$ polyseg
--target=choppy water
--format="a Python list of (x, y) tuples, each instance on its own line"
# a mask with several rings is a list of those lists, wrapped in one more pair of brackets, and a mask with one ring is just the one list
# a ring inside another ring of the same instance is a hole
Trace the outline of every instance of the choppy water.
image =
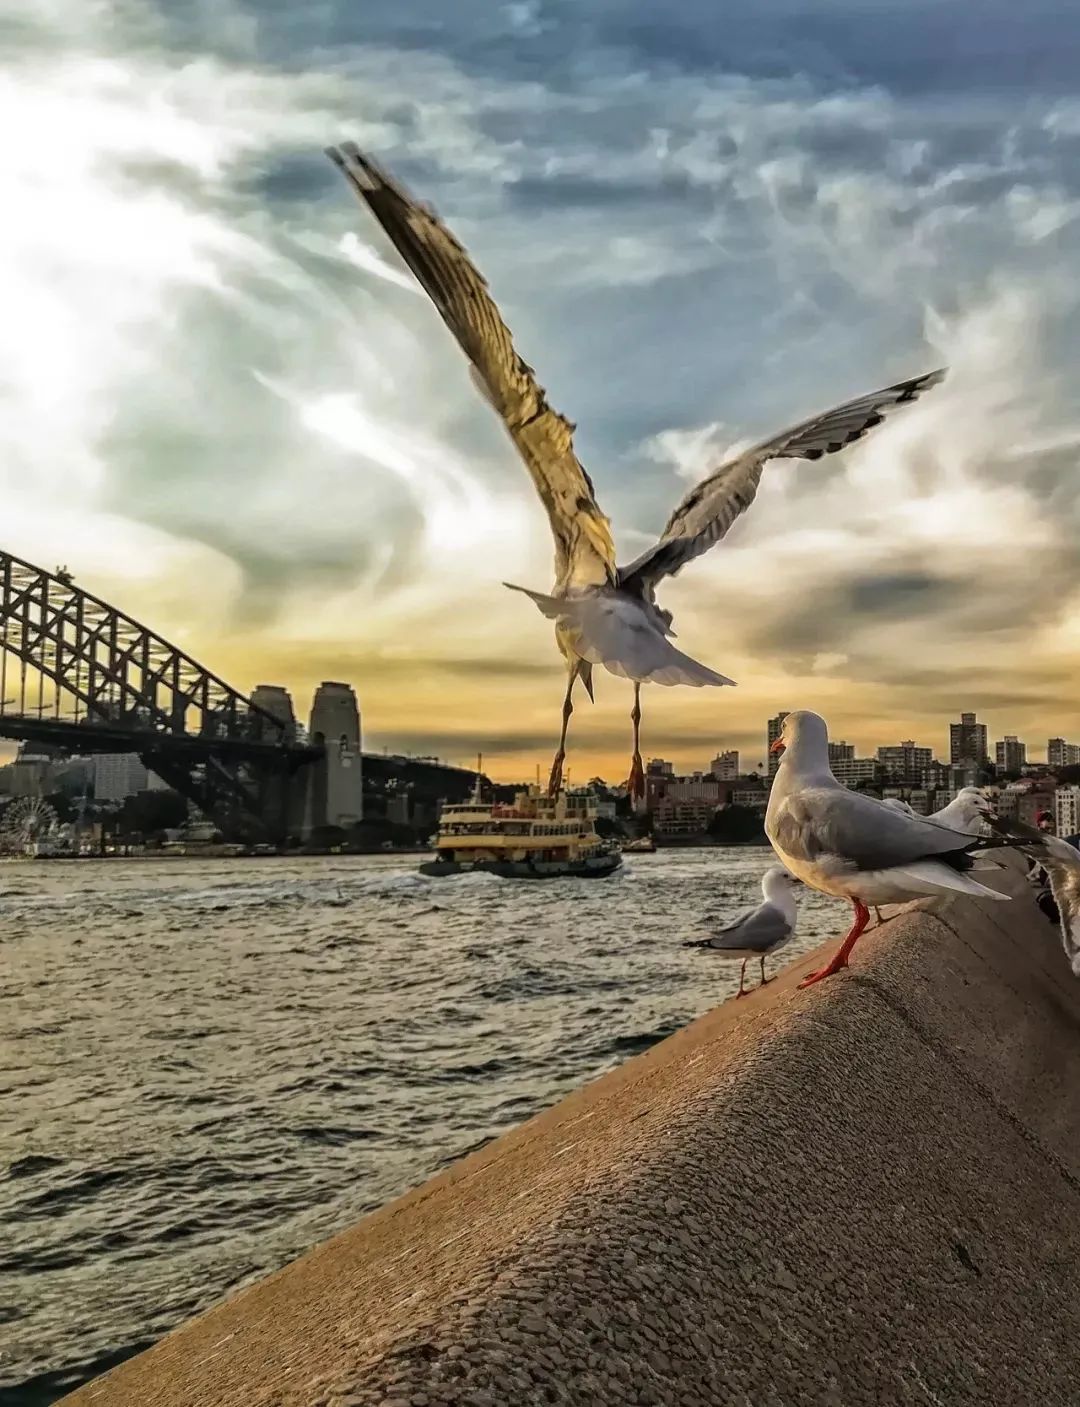
[[(247, 861), (100, 861), (0, 866), (0, 1403), (47, 1404), (250, 1279), (261, 1276), (592, 1077), (663, 1037), (734, 991), (739, 967), (679, 946), (704, 913), (727, 913), (753, 899), (770, 852), (744, 849), (670, 852), (629, 858), (621, 876), (524, 884), (482, 876), (427, 881), (414, 873), (417, 860), (385, 857)], [(805, 894), (797, 954), (844, 926), (839, 904)]]

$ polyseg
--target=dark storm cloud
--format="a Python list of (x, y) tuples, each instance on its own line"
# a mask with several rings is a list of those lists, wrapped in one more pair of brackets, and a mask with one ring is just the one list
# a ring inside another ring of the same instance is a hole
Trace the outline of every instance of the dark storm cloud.
[[(571, 82), (581, 69), (619, 62), (631, 70), (641, 65), (690, 73), (737, 71), (761, 80), (783, 80), (808, 74), (834, 85), (877, 84), (911, 94), (1024, 90), (1072, 92), (1080, 40), (1080, 16), (1051, 0), (1039, 0), (1021, 7), (998, 0), (983, 0), (975, 23), (967, 0), (889, 0), (869, 6), (848, 0), (809, 7), (795, 0), (765, 5), (750, 0), (724, 6), (721, 18), (710, 0), (674, 0), (661, 11), (649, 0), (544, 0), (531, 4), (499, 4), (489, 0), (455, 0), (452, 10), (441, 0), (410, 0), (409, 6), (331, 0), (316, 7), (298, 7), (283, 0), (245, 0), (238, 11), (257, 22), (257, 44), (264, 59), (297, 65), (305, 54), (378, 43), (448, 54), (468, 70), (520, 78), (543, 76), (554, 85)], [(205, 38), (207, 8), (189, 1), (169, 7), (178, 30)]]
[(809, 659), (820, 653), (848, 649), (862, 627), (904, 620), (938, 620), (952, 607), (969, 599), (974, 583), (937, 575), (926, 569), (891, 570), (879, 575), (863, 571), (855, 573), (829, 572), (826, 564), (822, 573), (803, 591), (789, 591), (779, 600), (765, 605), (762, 615), (755, 617), (753, 633), (756, 648), (772, 654)]
[(269, 162), (251, 180), (252, 191), (259, 198), (269, 203), (321, 200), (340, 191), (341, 178), (329, 161), (322, 157), (322, 153), (298, 152), (285, 154)]

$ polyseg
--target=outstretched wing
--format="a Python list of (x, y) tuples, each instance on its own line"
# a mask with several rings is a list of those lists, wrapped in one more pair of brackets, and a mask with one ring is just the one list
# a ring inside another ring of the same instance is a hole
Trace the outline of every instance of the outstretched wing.
[(663, 576), (676, 574), (685, 564), (715, 545), (754, 500), (763, 468), (770, 459), (790, 457), (814, 460), (844, 448), (884, 421), (890, 413), (942, 381), (946, 373), (943, 368), (856, 399), (806, 421), (758, 445), (730, 461), (690, 490), (671, 516), (658, 542), (620, 573), (620, 583), (629, 588), (653, 584)]
[(385, 231), (434, 304), (470, 362), (475, 380), (506, 426), (546, 508), (556, 545), (556, 577), (559, 582), (582, 586), (614, 583), (615, 554), (609, 521), (599, 509), (591, 481), (573, 451), (571, 423), (551, 408), (531, 369), (515, 351), (512, 338), (483, 279), (460, 244), (430, 209), (418, 202), (350, 142), (326, 150)]

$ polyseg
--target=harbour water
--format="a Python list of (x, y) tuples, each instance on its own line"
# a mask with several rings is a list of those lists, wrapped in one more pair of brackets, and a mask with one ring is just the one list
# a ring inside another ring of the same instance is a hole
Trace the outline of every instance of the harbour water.
[[(0, 1404), (42, 1407), (243, 1284), (262, 1276), (445, 1165), (668, 1034), (736, 990), (739, 967), (680, 946), (710, 913), (720, 918), (757, 899), (768, 850), (711, 849), (636, 855), (611, 880), (526, 883), (483, 876), (429, 880), (415, 874), (416, 858), (387, 857), (249, 861), (147, 860), (4, 864), (0, 879)], [(785, 959), (844, 929), (844, 906), (800, 890), (800, 934)]]

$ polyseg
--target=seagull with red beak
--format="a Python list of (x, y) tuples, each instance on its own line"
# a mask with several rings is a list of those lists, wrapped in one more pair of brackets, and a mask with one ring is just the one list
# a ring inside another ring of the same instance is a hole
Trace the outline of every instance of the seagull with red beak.
[(783, 755), (771, 789), (765, 824), (766, 833), (779, 859), (792, 874), (819, 892), (849, 899), (854, 911), (852, 927), (832, 961), (803, 981), (802, 986), (810, 985), (848, 965), (849, 954), (869, 921), (869, 906), (905, 902), (917, 897), (958, 893), (993, 901), (1010, 898), (971, 879), (967, 872), (978, 867), (972, 852), (1001, 845), (1003, 841), (981, 839), (923, 817), (899, 811), (874, 798), (848, 790), (831, 773), (828, 757), (828, 735), (825, 721), (813, 712), (801, 710), (787, 714), (780, 737), (769, 751)]

